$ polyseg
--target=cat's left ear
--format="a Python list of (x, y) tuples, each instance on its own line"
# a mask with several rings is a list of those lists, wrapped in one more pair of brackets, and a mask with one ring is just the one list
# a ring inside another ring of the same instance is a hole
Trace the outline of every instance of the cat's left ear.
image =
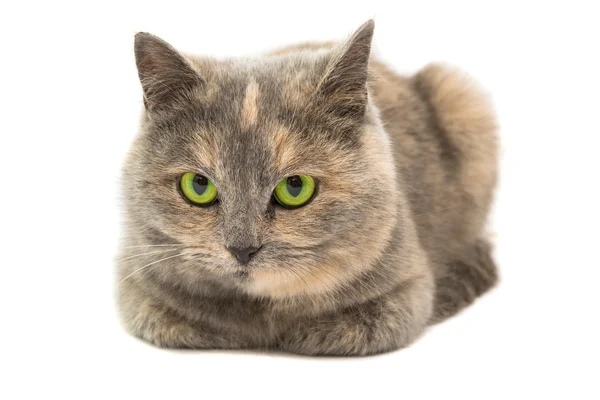
[(134, 48), (137, 68), (144, 95), (144, 104), (149, 113), (158, 113), (169, 110), (179, 102), (186, 102), (186, 96), (195, 88), (201, 85), (205, 82), (198, 73), (193, 70), (188, 60), (162, 39), (148, 33), (141, 32), (136, 34)]
[(368, 68), (372, 39), (374, 31), (374, 20), (371, 19), (362, 25), (337, 51), (330, 62), (325, 74), (318, 87), (320, 93), (334, 110), (342, 115), (360, 117), (364, 116), (368, 99), (367, 90)]

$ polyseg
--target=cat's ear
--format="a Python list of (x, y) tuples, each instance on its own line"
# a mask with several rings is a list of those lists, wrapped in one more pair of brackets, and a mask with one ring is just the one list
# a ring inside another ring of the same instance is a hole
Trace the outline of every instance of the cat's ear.
[(346, 116), (363, 116), (367, 105), (367, 90), (368, 68), (372, 40), (374, 29), (374, 21), (371, 19), (362, 25), (334, 54), (320, 83), (318, 89), (336, 111)]
[(171, 46), (161, 39), (148, 33), (141, 32), (136, 34), (134, 48), (137, 68), (144, 95), (144, 105), (149, 112), (159, 112), (168, 110), (171, 106), (179, 100), (185, 99), (185, 95), (198, 86), (203, 84), (203, 80), (199, 74), (194, 71), (187, 60)]

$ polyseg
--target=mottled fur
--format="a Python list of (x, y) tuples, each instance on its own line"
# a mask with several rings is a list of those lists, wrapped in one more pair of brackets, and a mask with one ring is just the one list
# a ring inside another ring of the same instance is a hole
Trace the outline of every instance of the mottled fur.
[[(147, 33), (137, 34), (135, 49), (146, 109), (139, 133), (123, 167), (123, 186), (126, 216), (125, 237), (118, 266), (120, 311), (126, 328), (134, 335), (163, 347), (218, 348), (260, 348), (314, 355), (366, 355), (408, 346), (431, 324), (454, 314), (496, 283), (496, 274), (484, 228), (496, 180), (496, 143), (494, 118), (484, 96), (461, 73), (441, 66), (429, 66), (411, 78), (402, 77), (369, 56), (374, 24), (370, 20), (346, 42), (294, 46), (257, 58), (218, 60), (181, 55), (161, 40)], [(292, 210), (277, 207), (272, 200), (273, 187), (284, 177), (297, 174), (310, 175), (318, 181), (318, 193), (308, 206)], [(185, 172), (201, 173), (212, 179), (219, 191), (219, 202), (207, 208), (190, 206), (178, 193), (177, 180)], [(248, 265), (241, 265), (225, 247), (262, 247)]]

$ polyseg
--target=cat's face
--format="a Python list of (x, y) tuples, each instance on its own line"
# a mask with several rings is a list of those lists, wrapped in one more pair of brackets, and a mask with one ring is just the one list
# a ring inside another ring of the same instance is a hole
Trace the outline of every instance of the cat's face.
[[(137, 36), (136, 51), (147, 111), (142, 128), (125, 168), (124, 180), (128, 211), (137, 231), (153, 244), (179, 243), (184, 245), (186, 256), (183, 262), (170, 264), (172, 279), (191, 281), (200, 276), (208, 276), (254, 295), (280, 298), (329, 291), (372, 265), (380, 255), (391, 234), (396, 212), (396, 188), (393, 163), (386, 138), (366, 94), (368, 46), (372, 29), (357, 33), (345, 47), (325, 50), (316, 55), (303, 54), (271, 56), (259, 60), (217, 61), (184, 58), (158, 39), (147, 35)], [(306, 203), (296, 208), (283, 207), (274, 197), (274, 190), (283, 179), (299, 176), (310, 177), (315, 186), (314, 193)], [(187, 173), (195, 173), (213, 184), (218, 195), (209, 206), (192, 205), (181, 187), (181, 177)], [(241, 262), (232, 249), (260, 249)]]

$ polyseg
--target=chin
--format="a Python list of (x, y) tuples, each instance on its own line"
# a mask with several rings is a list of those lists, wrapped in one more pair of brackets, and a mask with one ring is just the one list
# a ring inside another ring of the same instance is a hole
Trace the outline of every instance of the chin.
[(256, 297), (264, 297), (274, 299), (287, 299), (305, 296), (325, 293), (334, 289), (339, 286), (339, 281), (330, 271), (326, 271), (316, 268), (312, 269), (306, 266), (297, 265), (291, 268), (281, 267), (279, 263), (275, 266), (257, 264), (253, 266), (251, 262), (249, 265), (239, 268), (234, 275), (240, 288), (249, 295)]

